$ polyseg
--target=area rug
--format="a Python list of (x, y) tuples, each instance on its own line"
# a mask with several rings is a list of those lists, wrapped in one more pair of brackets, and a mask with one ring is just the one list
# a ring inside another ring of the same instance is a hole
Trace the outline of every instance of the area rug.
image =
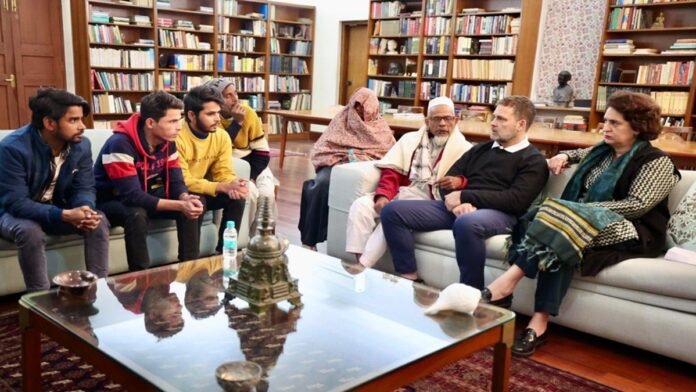
[[(71, 391), (107, 391), (116, 392), (126, 390), (119, 385), (109, 380), (107, 376), (47, 337), (42, 336), (42, 391), (66, 392)], [(466, 391), (491, 391), (492, 350), (484, 350), (398, 390), (402, 392), (420, 391), (435, 392)], [(526, 359), (513, 358), (511, 369), (510, 390), (520, 392), (540, 391), (556, 392), (615, 391), (610, 388), (554, 368)], [(21, 391), (21, 338), (16, 311), (0, 315), (0, 391)]]
[[(307, 154), (305, 153), (295, 151), (287, 150), (286, 148), (285, 153), (285, 157), (292, 156), (307, 156)], [(273, 157), (279, 157), (280, 155), (280, 150), (275, 148), (270, 148), (270, 156)]]

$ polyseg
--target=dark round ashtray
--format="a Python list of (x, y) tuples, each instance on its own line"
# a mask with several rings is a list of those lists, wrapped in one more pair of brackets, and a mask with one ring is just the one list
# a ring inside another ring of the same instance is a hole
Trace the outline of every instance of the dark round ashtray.
[(254, 362), (248, 361), (236, 361), (224, 363), (216, 369), (216, 376), (218, 384), (226, 391), (232, 391), (239, 392), (252, 390), (260, 380), (263, 372), (261, 366)]
[(59, 288), (73, 294), (79, 295), (84, 293), (87, 289), (97, 281), (98, 277), (94, 274), (88, 271), (72, 270), (74, 271), (68, 271), (62, 272), (53, 277), (53, 281)]

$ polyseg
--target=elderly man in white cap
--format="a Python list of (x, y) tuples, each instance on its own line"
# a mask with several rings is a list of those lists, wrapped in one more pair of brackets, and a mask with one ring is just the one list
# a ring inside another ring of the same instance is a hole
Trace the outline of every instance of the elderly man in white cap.
[[(375, 192), (359, 198), (350, 207), (347, 229), (346, 252), (355, 253), (359, 263), (366, 267), (372, 267), (386, 251), (387, 247), (381, 226), (377, 226), (377, 219), (383, 207), (393, 200), (441, 200), (440, 189), (458, 190), (456, 178), (445, 179), (445, 175), (453, 164), (471, 147), (457, 126), (452, 99), (445, 97), (438, 97), (429, 102), (426, 124), (417, 131), (403, 135), (381, 160), (375, 164), (381, 171), (380, 181)], [(438, 182), (442, 180), (442, 187), (438, 188)]]
[[(545, 185), (548, 175), (547, 163), (543, 156), (527, 139), (527, 131), (535, 116), (534, 106), (528, 98), (520, 96), (511, 96), (502, 99), (497, 104), (491, 124), (491, 140), (472, 147), (452, 166), (446, 176), (436, 184), (444, 194), (444, 201), (403, 200), (387, 204), (380, 215), (384, 233), (397, 273), (408, 279), (418, 280), (413, 233), (451, 229), (455, 240), (455, 253), (460, 272), (460, 282), (484, 290), (483, 273), (486, 255), (485, 239), (494, 235), (509, 233), (519, 217), (523, 215)], [(437, 120), (441, 123), (450, 119), (443, 114), (431, 114), (429, 122)], [(496, 301), (498, 306), (509, 305), (510, 298), (502, 298), (502, 302)], [(482, 291), (482, 297), (490, 302), (490, 292)]]

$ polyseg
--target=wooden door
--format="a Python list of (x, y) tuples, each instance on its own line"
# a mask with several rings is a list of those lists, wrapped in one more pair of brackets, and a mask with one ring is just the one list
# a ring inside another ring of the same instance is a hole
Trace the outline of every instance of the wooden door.
[(39, 87), (50, 87), (65, 88), (65, 71), (63, 41), (61, 1), (51, 0), (7, 0), (17, 4), (12, 11), (12, 30), (15, 66), (17, 82), (16, 94), (18, 105), (19, 121), (23, 124), (30, 120), (31, 113), (28, 107), (28, 98), (32, 96)]
[(360, 87), (365, 87), (367, 83), (367, 54), (368, 44), (367, 21), (352, 21), (348, 22), (342, 22), (342, 37), (341, 66), (341, 78), (339, 92), (339, 103), (343, 104), (347, 104), (354, 91)]
[(0, 129), (13, 129), (19, 126), (17, 104), (14, 82), (15, 74), (14, 70), (12, 36), (11, 32), (12, 28), (12, 17), (8, 3), (4, 0), (0, 1)]

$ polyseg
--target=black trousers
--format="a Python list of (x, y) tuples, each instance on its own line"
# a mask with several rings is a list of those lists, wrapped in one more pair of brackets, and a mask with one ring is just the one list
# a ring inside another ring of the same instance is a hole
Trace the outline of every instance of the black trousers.
[(98, 203), (97, 208), (105, 214), (112, 226), (119, 226), (124, 227), (127, 259), (130, 271), (147, 269), (150, 264), (150, 259), (146, 240), (148, 232), (148, 226), (151, 219), (161, 219), (176, 220), (178, 244), (178, 257), (179, 261), (191, 260), (199, 257), (199, 220), (186, 218), (182, 213), (171, 211), (160, 211), (148, 212), (144, 208), (127, 206), (122, 202), (115, 199)]
[(326, 241), (328, 224), (328, 207), (329, 189), (332, 167), (325, 166), (318, 169), (314, 179), (305, 181), (302, 188), (300, 211), (300, 217), (298, 227), (301, 233), (301, 244), (314, 246), (318, 243)]

